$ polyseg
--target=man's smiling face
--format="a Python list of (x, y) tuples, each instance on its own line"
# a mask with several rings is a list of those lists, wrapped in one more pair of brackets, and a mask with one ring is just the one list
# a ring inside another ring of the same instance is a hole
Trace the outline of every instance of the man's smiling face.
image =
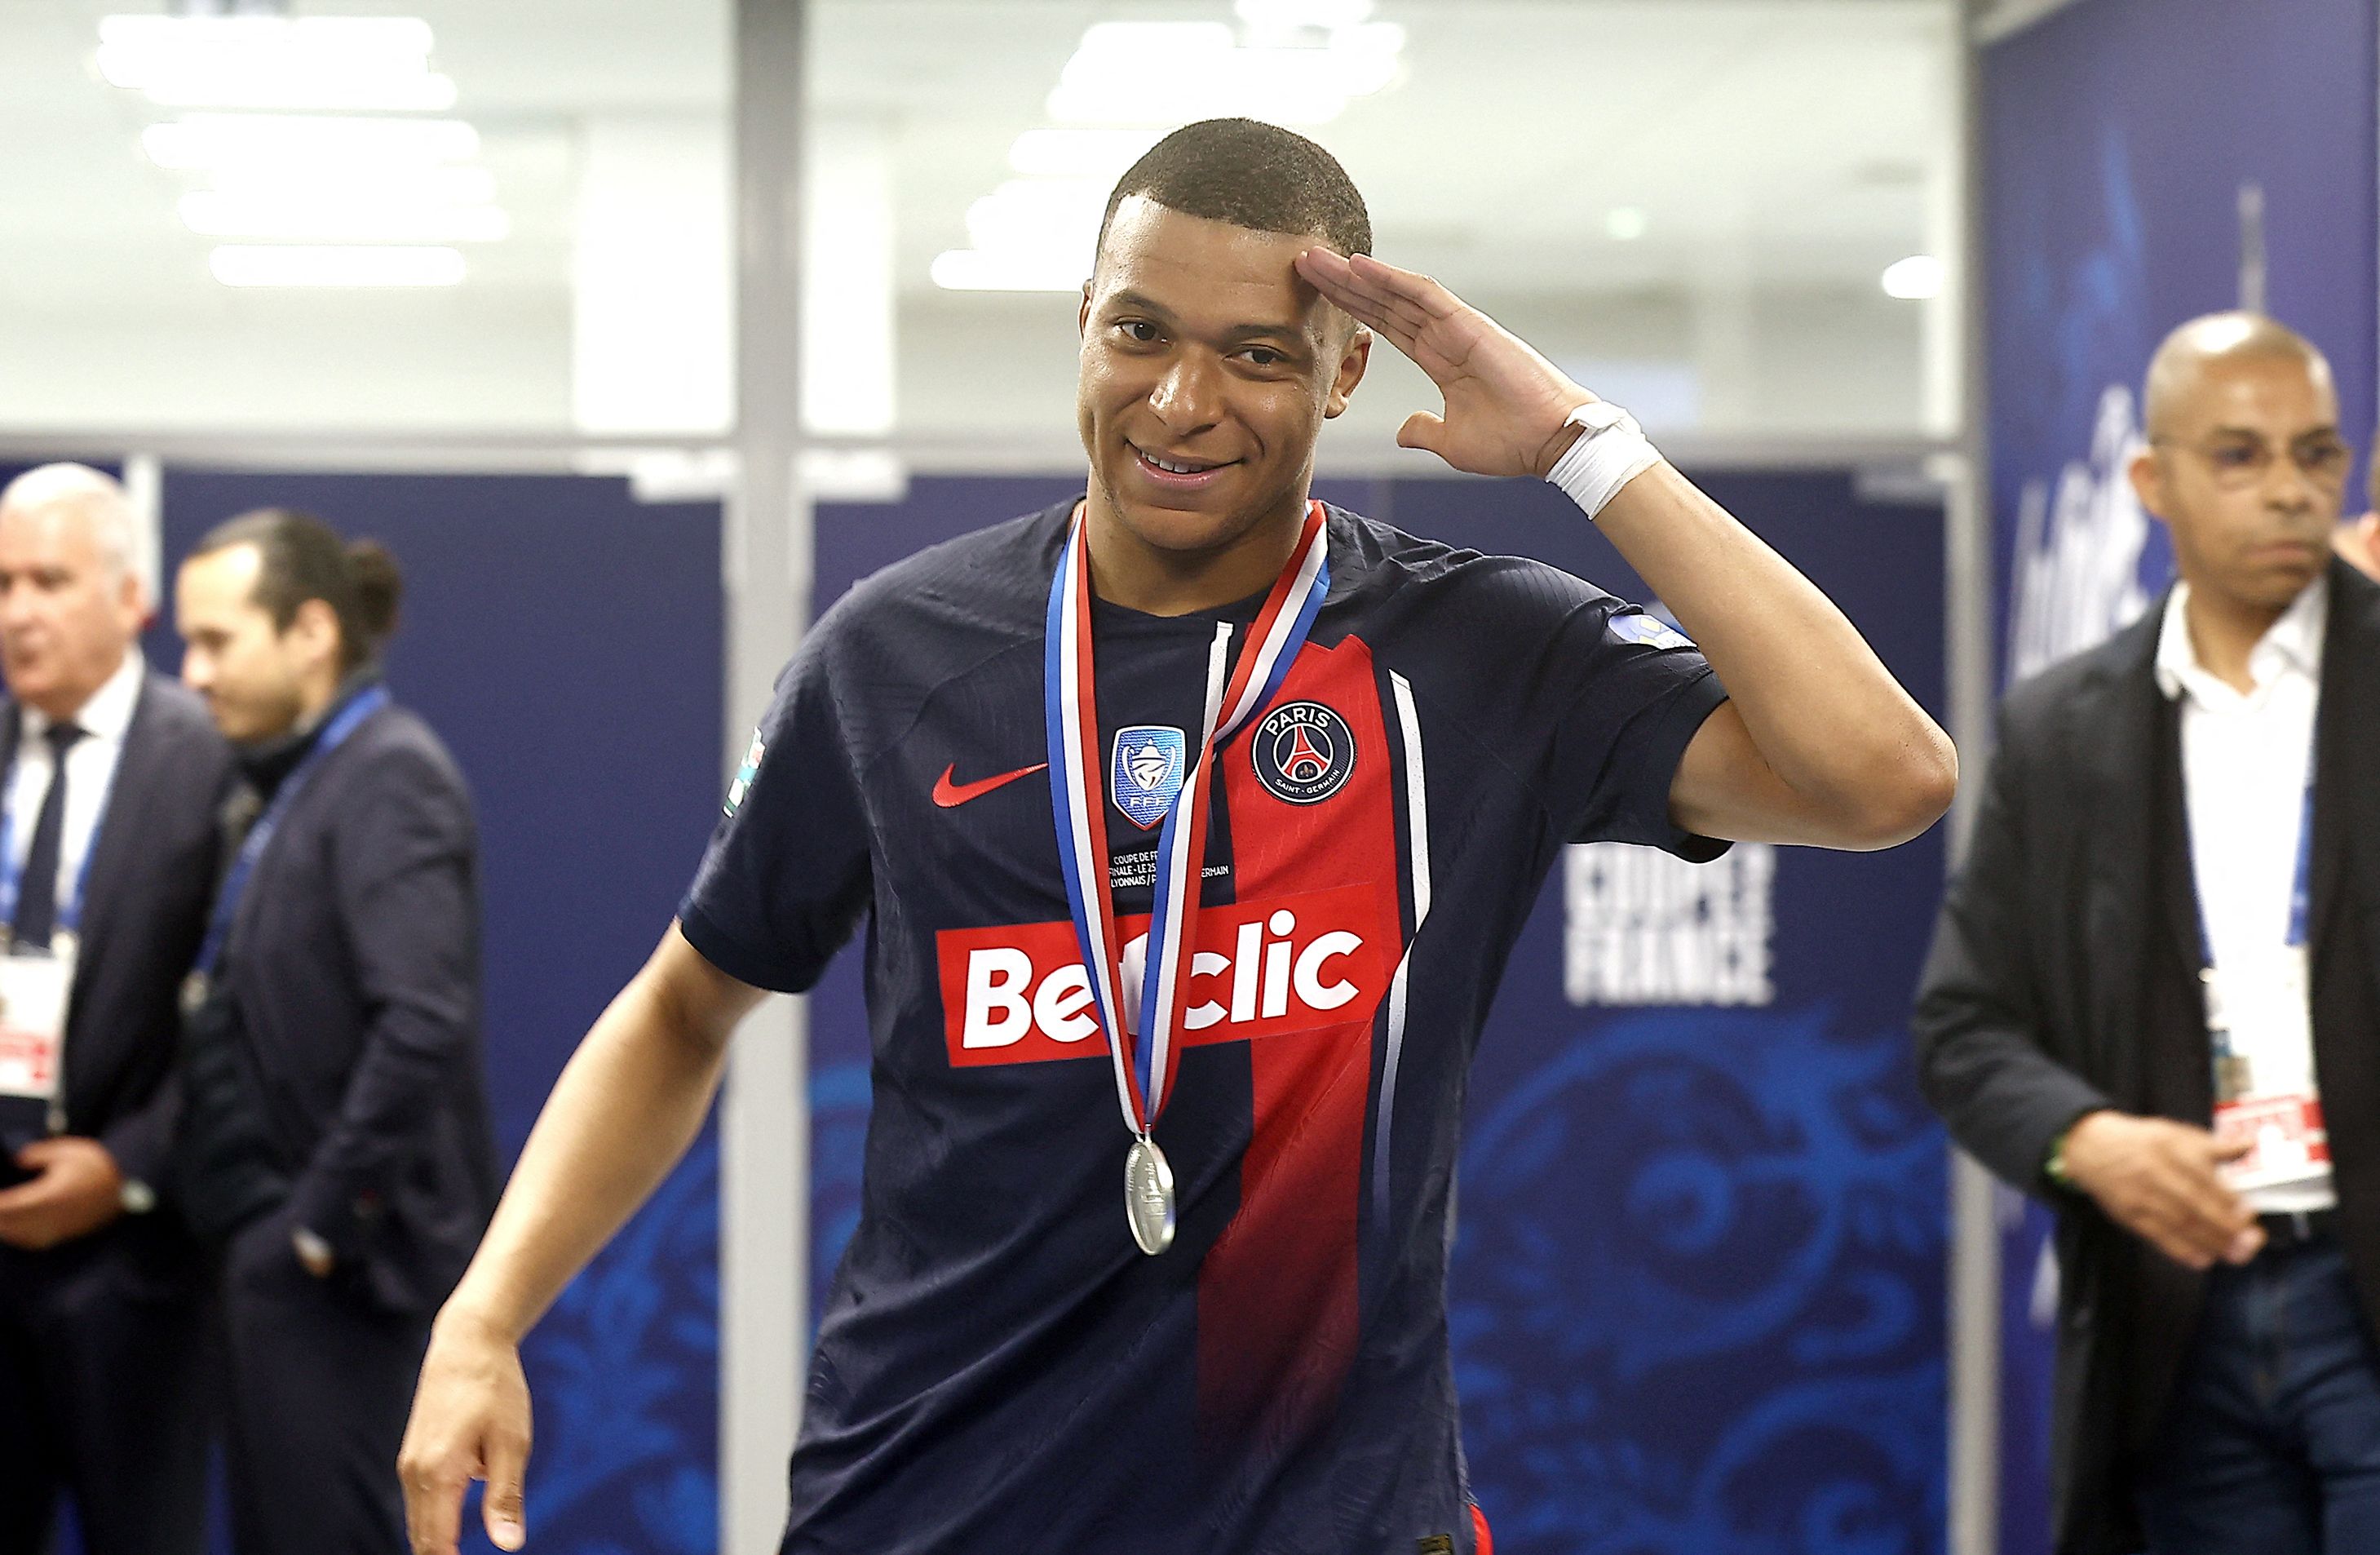
[(1321, 238), (1258, 231), (1179, 213), (1137, 195), (1122, 202), (1110, 225), (1082, 304), (1078, 418), (1098, 501), (1137, 539), (1156, 550), (1187, 555), (1224, 552), (1269, 520), (1288, 523), (1302, 512), (1321, 422), (1341, 413), (1364, 370), (1369, 338), (1296, 276), (1292, 261)]

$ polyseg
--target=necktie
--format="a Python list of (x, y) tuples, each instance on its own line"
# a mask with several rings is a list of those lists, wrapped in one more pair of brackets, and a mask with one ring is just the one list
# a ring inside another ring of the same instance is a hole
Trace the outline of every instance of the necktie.
[(85, 732), (71, 723), (54, 723), (43, 734), (52, 754), (52, 775), (38, 814), (25, 862), (14, 928), (14, 942), (22, 947), (48, 947), (55, 927), (56, 878), (59, 871), (67, 785), (66, 755)]

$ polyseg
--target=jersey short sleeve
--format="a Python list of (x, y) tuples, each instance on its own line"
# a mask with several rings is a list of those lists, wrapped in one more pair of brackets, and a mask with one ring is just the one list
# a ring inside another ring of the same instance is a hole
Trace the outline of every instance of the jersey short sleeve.
[(1551, 742), (1543, 792), (1555, 833), (1572, 842), (1611, 841), (1653, 845), (1696, 862), (1718, 857), (1730, 844), (1680, 830), (1670, 819), (1669, 793), (1687, 745), (1726, 695), (1700, 650), (1673, 627), (1636, 607), (1590, 588), (1590, 596), (1565, 615), (1544, 663), (1555, 682), (1545, 689), (1551, 711)]
[(849, 937), (869, 898), (868, 825), (829, 671), (840, 611), (819, 622), (779, 678), (774, 696), (729, 792), (726, 806), (680, 911), (681, 929), (691, 944), (721, 971), (757, 987), (790, 993), (808, 990)]

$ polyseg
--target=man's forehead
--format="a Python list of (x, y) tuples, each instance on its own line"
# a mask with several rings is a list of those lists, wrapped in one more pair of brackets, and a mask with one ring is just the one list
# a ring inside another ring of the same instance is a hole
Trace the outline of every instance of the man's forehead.
[(1098, 307), (1122, 297), (1151, 304), (1179, 317), (1225, 327), (1268, 327), (1301, 332), (1317, 327), (1327, 307), (1313, 287), (1296, 273), (1293, 261), (1299, 253), (1321, 241), (1318, 237), (1264, 232), (1175, 212), (1137, 196), (1121, 204), (1101, 248), (1093, 280), (1092, 299)]
[(2310, 361), (2277, 355), (2241, 359), (2218, 359), (2198, 363), (2181, 384), (2180, 409), (2197, 419), (2221, 421), (2284, 419), (2319, 424), (2336, 422), (2336, 394), (2327, 373)]
[(34, 546), (52, 551), (79, 549), (96, 542), (91, 525), (82, 513), (68, 503), (46, 503), (36, 505), (18, 504), (0, 507), (0, 541), (18, 547)]

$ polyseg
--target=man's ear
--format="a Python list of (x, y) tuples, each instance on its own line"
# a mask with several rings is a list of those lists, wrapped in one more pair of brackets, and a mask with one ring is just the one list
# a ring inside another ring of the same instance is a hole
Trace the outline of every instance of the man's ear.
[(2163, 523), (2168, 507), (2165, 487), (2165, 471), (2155, 451), (2145, 445), (2135, 452), (2127, 468), (2127, 473), (2135, 494), (2144, 510)]
[(1087, 278), (1081, 287), (1081, 298), (1078, 310), (1077, 324), (1078, 341), (1087, 336), (1088, 318), (1092, 304), (1092, 284)]
[(154, 618), (155, 611), (143, 580), (135, 569), (127, 566), (120, 583), (118, 608), (144, 626)]
[(1334, 378), (1326, 401), (1325, 418), (1334, 419), (1343, 413), (1353, 394), (1365, 375), (1373, 339), (1371, 330), (1358, 324), (1349, 339), (1336, 369)]
[(318, 599), (310, 599), (299, 602), (291, 621), (289, 632), (299, 635), (300, 641), (307, 647), (335, 658), (338, 650), (339, 626), (335, 613), (327, 601)]

